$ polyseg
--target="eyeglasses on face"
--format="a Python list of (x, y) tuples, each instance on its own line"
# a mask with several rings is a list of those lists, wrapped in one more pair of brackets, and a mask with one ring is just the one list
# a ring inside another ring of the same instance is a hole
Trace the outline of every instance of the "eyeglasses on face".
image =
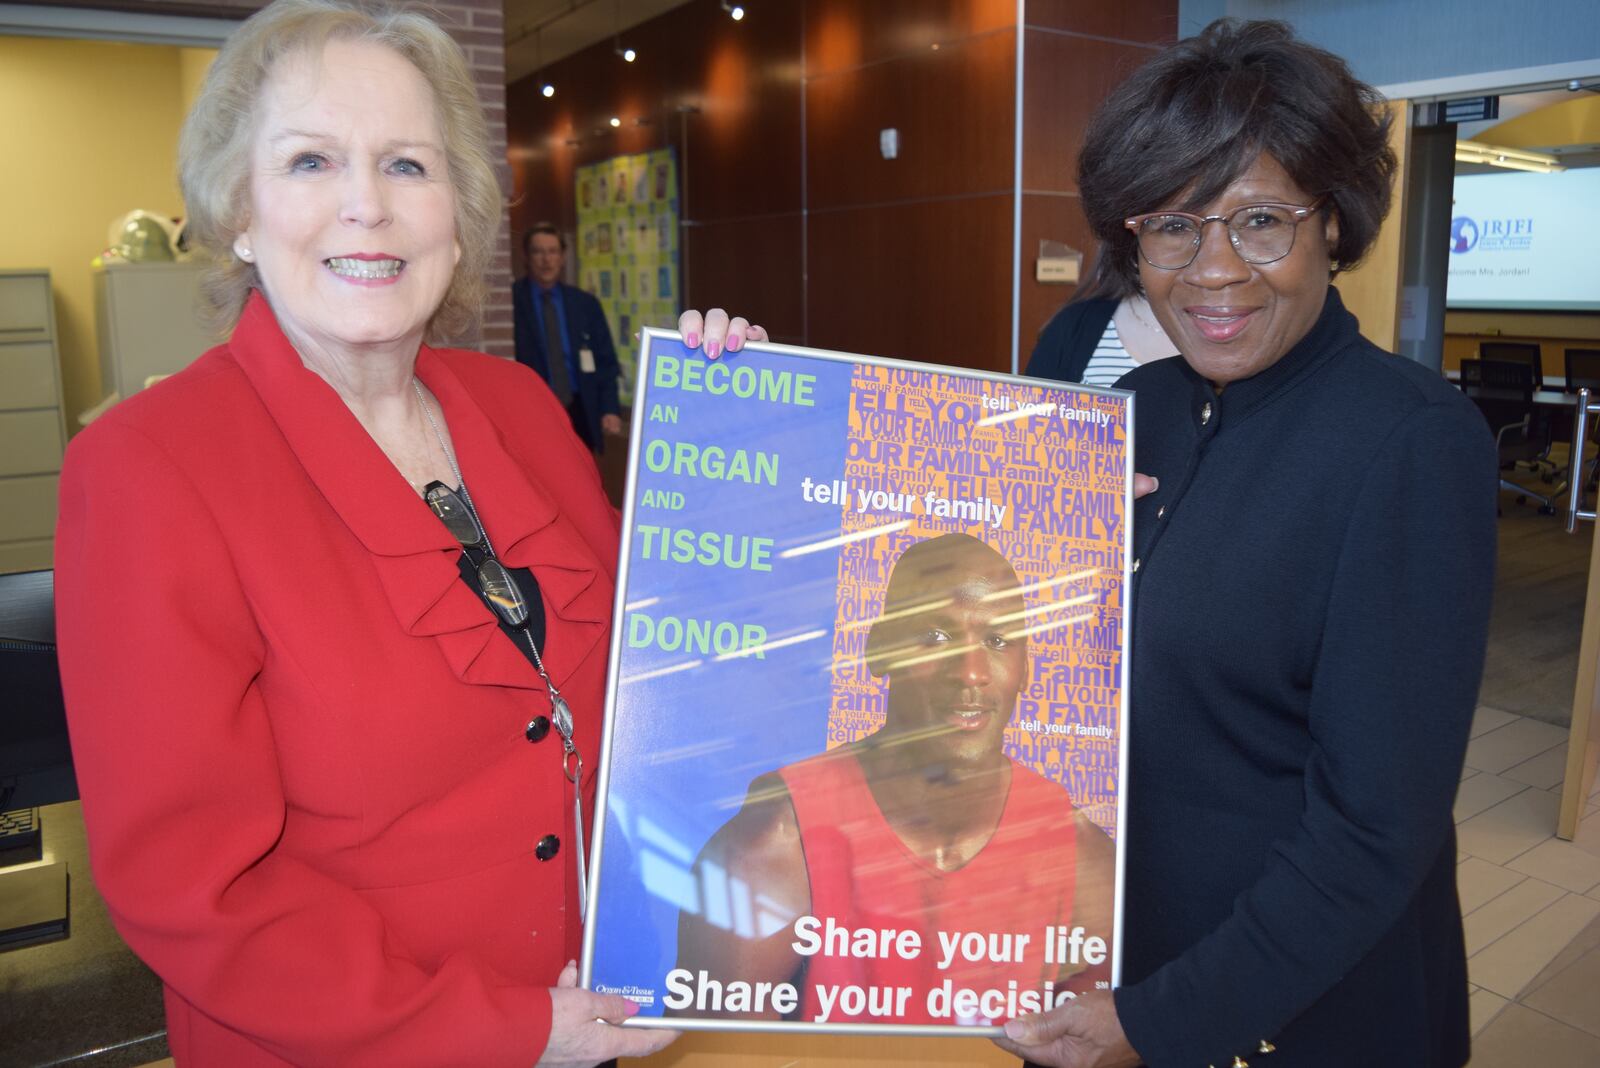
[(468, 553), (468, 558), (474, 562), (480, 591), (496, 613), (510, 627), (522, 627), (528, 622), (530, 612), (528, 603), (513, 576), (498, 560), (490, 555), (479, 561), (472, 554), (487, 552), (486, 539), (479, 523), (460, 495), (441, 482), (432, 481), (424, 489), (424, 499), (434, 513)]
[(1225, 215), (1202, 216), (1184, 212), (1168, 211), (1143, 214), (1126, 219), (1124, 225), (1135, 234), (1141, 255), (1151, 266), (1165, 270), (1177, 270), (1189, 266), (1197, 256), (1202, 240), (1204, 227), (1211, 222), (1223, 222), (1235, 252), (1248, 264), (1266, 264), (1282, 259), (1292, 250), (1298, 225), (1311, 216), (1323, 201), (1319, 199), (1308, 206), (1268, 203), (1243, 206)]

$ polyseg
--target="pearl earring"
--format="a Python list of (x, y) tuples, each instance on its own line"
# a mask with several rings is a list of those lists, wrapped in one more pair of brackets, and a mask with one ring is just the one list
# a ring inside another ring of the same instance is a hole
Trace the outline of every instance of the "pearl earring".
[(248, 263), (253, 261), (253, 253), (248, 246), (243, 243), (243, 238), (238, 238), (233, 245), (233, 249), (237, 257), (241, 260)]

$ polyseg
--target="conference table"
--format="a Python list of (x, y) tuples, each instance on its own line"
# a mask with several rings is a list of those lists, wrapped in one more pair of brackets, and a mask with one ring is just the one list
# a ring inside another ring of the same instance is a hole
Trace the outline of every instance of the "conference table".
[(1575, 407), (1579, 398), (1577, 393), (1569, 393), (1559, 390), (1542, 389), (1534, 391), (1532, 395), (1532, 400), (1535, 404), (1546, 406)]

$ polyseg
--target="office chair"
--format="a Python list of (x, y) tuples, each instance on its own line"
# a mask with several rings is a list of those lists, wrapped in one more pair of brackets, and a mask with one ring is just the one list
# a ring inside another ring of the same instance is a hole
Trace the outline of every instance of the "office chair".
[(1533, 388), (1536, 392), (1544, 388), (1541, 347), (1538, 343), (1526, 342), (1496, 342), (1484, 341), (1478, 345), (1478, 358), (1487, 361), (1527, 363), (1533, 370)]
[(1566, 348), (1564, 352), (1565, 392), (1576, 393), (1582, 388), (1590, 389), (1592, 395), (1600, 394), (1600, 348)]
[[(1527, 363), (1533, 370), (1533, 390), (1539, 391), (1544, 389), (1541, 346), (1535, 342), (1499, 342), (1487, 341), (1479, 343), (1479, 358), (1486, 361)], [(1539, 476), (1548, 481), (1555, 477), (1559, 466), (1550, 459), (1548, 446), (1544, 453), (1523, 462), (1534, 468)], [(1553, 431), (1547, 440), (1553, 445), (1555, 438)], [(1543, 413), (1545, 418), (1550, 418), (1550, 413)]]
[(0, 856), (20, 847), (37, 848), (37, 807), (77, 798), (56, 656), (53, 599), (53, 570), (0, 574)]
[[(1534, 381), (1532, 368), (1527, 363), (1464, 359), (1461, 363), (1461, 387), (1464, 394), (1474, 401), (1495, 433), (1501, 471), (1514, 471), (1518, 463), (1537, 462), (1550, 448), (1550, 425), (1533, 402)], [(1500, 487), (1518, 493), (1517, 503), (1522, 504), (1530, 497), (1539, 502), (1541, 514), (1555, 514), (1550, 498), (1501, 476)]]
[(0, 574), (0, 950), (64, 937), (67, 932), (66, 862), (35, 863), (45, 859), (39, 806), (74, 800), (77, 794), (56, 657), (53, 594), (53, 571)]

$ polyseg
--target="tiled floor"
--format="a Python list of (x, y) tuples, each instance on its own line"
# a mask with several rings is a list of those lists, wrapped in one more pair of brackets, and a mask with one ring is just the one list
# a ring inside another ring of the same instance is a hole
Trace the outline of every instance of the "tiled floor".
[(1600, 814), (1600, 783), (1588, 803), (1589, 816), (1574, 843), (1553, 838), (1566, 752), (1566, 731), (1519, 715), (1482, 706), (1475, 721), (1455, 810), (1460, 854), (1458, 878), (1468, 951), (1474, 1050), (1471, 1068), (1593, 1068), (1600, 1065)]

